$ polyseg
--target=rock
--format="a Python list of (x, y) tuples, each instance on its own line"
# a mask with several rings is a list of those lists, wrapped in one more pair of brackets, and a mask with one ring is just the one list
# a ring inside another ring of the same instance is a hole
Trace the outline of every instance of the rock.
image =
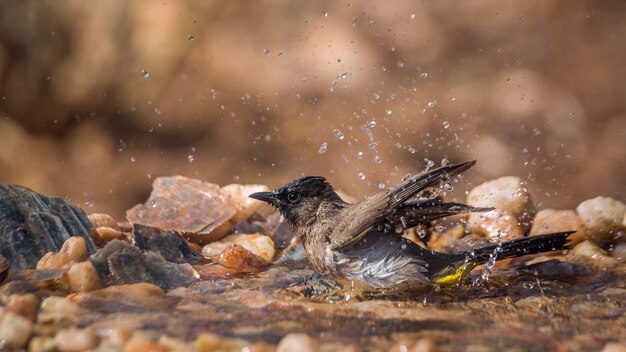
[(147, 340), (139, 339), (133, 339), (124, 344), (123, 352), (168, 352), (167, 348), (158, 344)]
[[(524, 233), (529, 230), (535, 213), (535, 209), (529, 193), (519, 177), (508, 176), (485, 182), (471, 190), (468, 195), (467, 200), (468, 205), (479, 207), (494, 207), (502, 213), (508, 213), (517, 219)], [(488, 213), (471, 213), (469, 217), (469, 225), (472, 230), (477, 231), (481, 231), (481, 224)]]
[(93, 329), (89, 328), (83, 329), (73, 328), (69, 328), (58, 331), (54, 339), (55, 343), (59, 351), (64, 352), (78, 352), (92, 349), (98, 346), (99, 342), (99, 338)]
[(174, 230), (182, 234), (191, 241), (205, 244), (222, 238), (231, 225), (229, 221), (236, 213), (228, 197), (217, 185), (179, 176), (172, 177), (161, 177), (154, 180), (152, 193), (144, 205), (138, 205), (127, 211), (127, 219), (134, 224), (140, 224), (165, 229)]
[(120, 231), (122, 231), (115, 219), (111, 216), (107, 214), (101, 213), (95, 213), (93, 214), (89, 214), (88, 217), (89, 220), (92, 224), (94, 228), (105, 227)]
[(46, 253), (59, 251), (66, 240), (73, 236), (84, 239), (88, 254), (95, 253), (96, 247), (90, 236), (93, 227), (83, 210), (68, 203), (65, 199), (58, 197), (48, 197), (19, 186), (9, 185), (0, 185), (0, 254), (4, 256), (15, 270), (35, 268), (40, 258)]
[(315, 340), (306, 334), (300, 333), (291, 333), (284, 336), (280, 341), (276, 349), (276, 352), (313, 352), (318, 350), (318, 345)]
[(626, 262), (626, 243), (620, 243), (616, 245), (615, 245), (613, 249), (610, 252), (611, 256), (622, 262)]
[(178, 233), (172, 230), (165, 230), (139, 224), (135, 224), (133, 228), (133, 232), (135, 240), (135, 244), (143, 251), (152, 251), (160, 254), (166, 261), (174, 263), (182, 263), (197, 264), (204, 260), (201, 254), (190, 248), (186, 240)]
[(37, 269), (59, 269), (67, 267), (71, 264), (87, 260), (87, 249), (84, 238), (78, 237), (71, 237), (66, 240), (61, 249), (58, 253), (50, 252), (46, 253), (39, 261), (37, 264)]
[(524, 232), (517, 219), (511, 214), (505, 211), (495, 210), (482, 213), (474, 213), (470, 215), (470, 220), (472, 215), (476, 215), (480, 217), (480, 222), (475, 223), (473, 229), (485, 235), (492, 242), (503, 242), (519, 238), (524, 237)]
[(609, 197), (601, 197), (601, 196), (582, 202), (576, 209), (577, 213), (583, 222), (586, 228), (586, 238), (601, 246), (606, 246), (625, 240), (626, 227), (622, 224), (626, 211), (626, 205), (619, 201)]
[(76, 315), (78, 311), (78, 306), (68, 300), (64, 297), (51, 296), (44, 299), (41, 304), (41, 310), (37, 318), (38, 323), (42, 323), (66, 321), (72, 321), (76, 320)]
[(558, 232), (574, 230), (577, 232), (569, 236), (570, 244), (575, 245), (581, 242), (585, 239), (585, 228), (583, 223), (575, 212), (571, 210), (561, 210), (545, 209), (538, 212), (533, 222), (533, 225), (530, 232), (530, 236)]
[(29, 319), (19, 315), (8, 312), (5, 312), (0, 319), (0, 342), (2, 342), (2, 348), (13, 349), (20, 349), (26, 346), (33, 331), (33, 324)]
[(101, 297), (105, 298), (135, 301), (140, 301), (148, 297), (161, 297), (164, 293), (163, 289), (153, 284), (147, 283), (139, 283), (135, 284), (129, 284), (112, 286), (89, 293), (93, 296)]
[(428, 242), (428, 248), (433, 249), (437, 251), (444, 252), (451, 246), (453, 242), (464, 237), (465, 233), (465, 229), (463, 225), (458, 225), (453, 227), (442, 232), (433, 231)]
[(115, 240), (111, 242), (101, 249), (93, 256), (90, 259), (97, 271), (100, 278), (111, 284), (119, 285), (146, 282), (153, 283), (164, 289), (169, 289), (188, 285), (195, 281), (195, 277), (191, 276), (188, 270), (174, 263), (166, 262), (161, 255), (153, 252), (142, 253), (138, 248), (124, 242)]
[(264, 228), (266, 233), (271, 237), (275, 244), (275, 248), (281, 250), (287, 248), (291, 242), (294, 236), (289, 226), (280, 213), (277, 212), (267, 217), (265, 222), (255, 222), (255, 224), (258, 224)]
[(401, 341), (388, 350), (390, 352), (435, 352), (438, 350), (436, 345), (432, 339), (428, 338), (423, 338), (413, 342), (405, 342)]
[(231, 244), (236, 244), (241, 246), (256, 255), (262, 258), (267, 262), (271, 262), (275, 254), (274, 243), (270, 237), (255, 233), (257, 234), (237, 234), (229, 235), (219, 241), (208, 244), (203, 247), (202, 254), (208, 258), (213, 258), (219, 256), (226, 247)]
[(4, 256), (0, 255), (0, 285), (8, 276), (10, 267), (10, 263), (8, 261)]
[(217, 335), (210, 333), (201, 333), (196, 339), (194, 343), (195, 347), (198, 352), (206, 352), (226, 350), (228, 351), (233, 350), (233, 351), (237, 350), (238, 351), (242, 349), (247, 346), (247, 342), (240, 339), (236, 339), (228, 338)]
[(125, 232), (108, 227), (98, 227), (95, 231), (94, 237), (94, 241), (98, 247), (104, 247), (108, 243), (114, 240), (120, 240), (128, 243), (132, 243), (133, 239), (133, 235), (131, 233)]
[(570, 250), (565, 257), (566, 260), (576, 263), (584, 264), (600, 270), (605, 270), (614, 268), (619, 263), (616, 259), (608, 256), (608, 254), (594, 243), (588, 240), (587, 240), (580, 243)]
[(600, 352), (621, 352), (626, 351), (626, 342), (608, 342), (603, 348)]
[(259, 272), (269, 264), (262, 258), (254, 254), (237, 244), (229, 244), (222, 252), (219, 256), (215, 264), (200, 265), (194, 267), (199, 275), (201, 279), (208, 279), (218, 277), (224, 278), (231, 277), (241, 274), (248, 273), (255, 273)]
[(249, 185), (231, 184), (221, 188), (221, 191), (229, 197), (232, 205), (236, 212), (230, 220), (231, 224), (236, 224), (247, 219), (258, 209), (267, 203), (247, 197), (251, 194), (257, 192), (265, 192), (270, 191), (269, 187), (262, 185)]
[(45, 336), (46, 337), (38, 336), (34, 336), (30, 341), (28, 345), (28, 352), (56, 352), (57, 348), (55, 343), (54, 338)]
[(73, 264), (66, 274), (72, 292), (87, 292), (99, 289), (102, 287), (101, 281), (93, 264), (89, 261)]
[(39, 298), (33, 294), (29, 294), (19, 295), (15, 294), (10, 296), (9, 295), (5, 308), (6, 312), (9, 312), (26, 318), (35, 323), (37, 314), (37, 310), (39, 303)]

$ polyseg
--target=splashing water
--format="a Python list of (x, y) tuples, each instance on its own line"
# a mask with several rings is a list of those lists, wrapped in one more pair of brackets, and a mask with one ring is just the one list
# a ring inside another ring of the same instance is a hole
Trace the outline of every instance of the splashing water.
[(324, 142), (325, 143), (322, 143), (318, 151), (319, 154), (325, 154), (327, 152), (328, 148), (328, 143)]

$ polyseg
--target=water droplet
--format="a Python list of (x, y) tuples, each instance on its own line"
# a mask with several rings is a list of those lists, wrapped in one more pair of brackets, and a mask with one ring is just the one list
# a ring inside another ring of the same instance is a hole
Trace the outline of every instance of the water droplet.
[(450, 163), (449, 159), (445, 158), (444, 157), (441, 161), (440, 165), (442, 166), (446, 166), (450, 165)]
[(265, 54), (263, 55), (268, 55), (270, 54), (270, 50), (267, 48), (265, 48), (263, 52)]
[(368, 124), (369, 127), (372, 128), (376, 127), (377, 124), (375, 120), (371, 120)]
[(386, 183), (380, 183), (378, 186), (379, 189), (384, 189), (386, 185), (384, 184)]
[(326, 10), (322, 10), (322, 14), (324, 17), (328, 17), (328, 12)]
[(448, 129), (450, 127), (450, 123), (448, 121), (444, 121), (442, 124), (442, 125), (444, 129)]
[(187, 159), (189, 163), (193, 163), (195, 159), (193, 155), (189, 154), (191, 155), (188, 155)]
[(437, 100), (435, 100), (427, 103), (427, 107), (430, 109), (434, 108), (437, 104), (438, 103)]
[(435, 231), (439, 232), (443, 232), (445, 229), (445, 227), (443, 225), (439, 224), (435, 226)]
[(371, 143), (367, 146), (371, 149), (375, 149), (377, 147), (378, 143), (377, 142), (373, 142)]
[(334, 129), (332, 132), (333, 135), (340, 140), (343, 140), (345, 137), (343, 133), (338, 129)]
[(193, 35), (189, 34), (188, 36), (187, 34), (187, 40), (191, 42), (192, 41), (195, 39)]
[(358, 159), (362, 159), (364, 154), (362, 151), (360, 151), (357, 153), (357, 157)]
[(421, 79), (426, 79), (428, 77), (428, 73), (426, 72), (424, 72), (420, 74), (419, 77)]
[(141, 71), (142, 76), (144, 79), (149, 78), (150, 74), (148, 71), (144, 70)]
[(382, 157), (378, 155), (377, 155), (374, 160), (376, 164), (378, 164), (382, 163)]
[(391, 109), (387, 109), (386, 111), (386, 115), (388, 115), (389, 116), (393, 114), (391, 113), (393, 113)]
[(449, 183), (445, 183), (443, 187), (444, 187), (444, 189), (448, 192), (452, 192), (454, 189), (454, 187), (450, 184)]
[(151, 200), (150, 203), (150, 207), (155, 208), (157, 206), (157, 202), (155, 200)]
[(131, 156), (130, 159), (130, 161), (134, 163), (136, 161), (135, 157)]
[(434, 166), (435, 166), (435, 162), (432, 160), (427, 159), (429, 158), (425, 158), (424, 160), (426, 163), (426, 169), (428, 170)]
[(328, 143), (324, 142), (325, 143), (322, 143), (318, 151), (319, 154), (323, 154), (327, 152), (328, 148)]
[(360, 180), (364, 180), (366, 177), (364, 173), (360, 172), (357, 175)]
[(94, 206), (95, 204), (95, 202), (93, 201), (87, 201), (83, 204), (85, 204), (85, 206), (90, 208)]
[(416, 18), (416, 15), (417, 14), (413, 13), (410, 15), (410, 19), (413, 20)]
[(411, 154), (415, 154), (416, 153), (416, 149), (412, 147), (409, 147), (408, 150)]

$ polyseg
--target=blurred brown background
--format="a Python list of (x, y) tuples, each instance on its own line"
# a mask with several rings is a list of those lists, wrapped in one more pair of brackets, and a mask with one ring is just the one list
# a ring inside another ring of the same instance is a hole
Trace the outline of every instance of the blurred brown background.
[(626, 2), (622, 1), (393, 1), (345, 2), (270, 1), (248, 2), (196, 1), (4, 1), (0, 2), (0, 181), (21, 184), (42, 192), (68, 196), (91, 212), (104, 211), (121, 218), (124, 210), (146, 199), (155, 176), (180, 174), (220, 183), (264, 183), (274, 187), (305, 174), (325, 174), (333, 184), (356, 196), (366, 195), (426, 166), (425, 157), (439, 163), (443, 157), (455, 161), (477, 158), (479, 163), (454, 190), (459, 198), (474, 185), (496, 176), (517, 175), (525, 179), (540, 208), (571, 208), (588, 197), (607, 195), (626, 200)]

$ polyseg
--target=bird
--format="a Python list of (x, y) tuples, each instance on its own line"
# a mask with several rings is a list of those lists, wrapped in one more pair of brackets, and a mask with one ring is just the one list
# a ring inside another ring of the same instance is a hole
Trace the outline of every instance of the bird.
[(505, 242), (493, 244), (455, 254), (442, 253), (424, 248), (397, 233), (397, 227), (405, 229), (428, 223), (439, 218), (462, 213), (488, 211), (494, 208), (479, 208), (459, 203), (446, 203), (432, 193), (452, 178), (473, 166), (477, 162), (473, 160), (464, 163), (444, 165), (406, 177), (396, 185), (366, 198), (356, 203), (348, 203), (342, 200), (323, 176), (306, 176), (290, 182), (274, 191), (251, 193), (249, 197), (268, 203), (280, 212), (296, 237), (303, 245), (306, 255), (316, 272), (337, 279), (359, 282), (373, 288), (389, 288), (421, 286), (431, 284), (447, 285), (459, 282), (476, 266), (491, 261), (556, 250), (567, 249), (568, 236), (574, 231), (561, 232), (520, 238)]

